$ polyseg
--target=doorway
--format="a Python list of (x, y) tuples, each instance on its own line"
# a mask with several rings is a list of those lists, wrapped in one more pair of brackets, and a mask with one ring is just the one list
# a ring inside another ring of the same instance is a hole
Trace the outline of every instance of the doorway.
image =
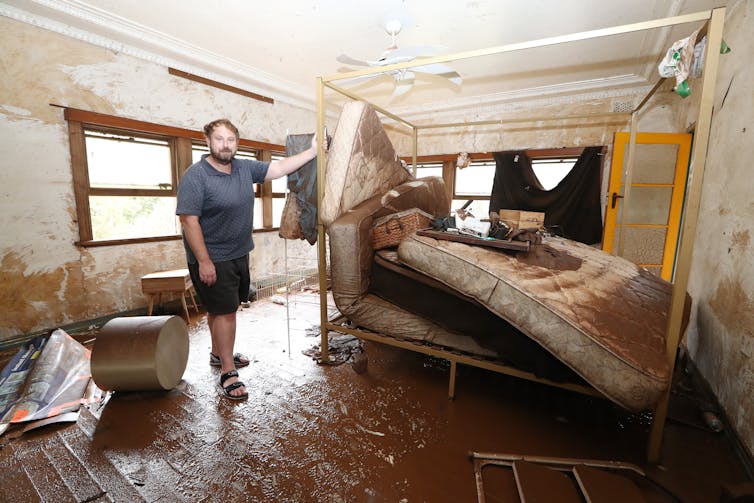
[(626, 172), (630, 134), (626, 132), (615, 133), (603, 242), (603, 251), (626, 258), (668, 281), (672, 278), (676, 247), (682, 214), (692, 135), (684, 133), (636, 133), (636, 141), (634, 168), (629, 179), (630, 195), (625, 214), (623, 214), (626, 197)]

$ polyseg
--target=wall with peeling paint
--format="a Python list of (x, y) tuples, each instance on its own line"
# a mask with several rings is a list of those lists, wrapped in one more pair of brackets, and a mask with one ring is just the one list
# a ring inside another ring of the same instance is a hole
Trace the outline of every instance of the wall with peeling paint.
[[(78, 239), (67, 127), (62, 109), (49, 104), (54, 104), (194, 130), (213, 119), (227, 116), (239, 127), (242, 137), (284, 145), (286, 132), (306, 132), (315, 129), (315, 113), (280, 103), (271, 105), (168, 75), (167, 68), (0, 16), (0, 67), (4, 73), (0, 94), (0, 144), (3, 153), (0, 172), (0, 274), (0, 342), (23, 335), (147, 306), (140, 288), (140, 277), (152, 271), (186, 267), (181, 241), (85, 248), (73, 245)], [(253, 276), (284, 272), (285, 241), (270, 232), (254, 234), (257, 247), (251, 256)], [(290, 256), (316, 257), (316, 249), (304, 241), (288, 243)]]
[(751, 63), (754, 52), (754, 1), (740, 0), (728, 6), (723, 38), (733, 51), (721, 57), (714, 102), (714, 111), (690, 278), (689, 289), (694, 301), (693, 315), (687, 341), (690, 355), (711, 386), (743, 444), (754, 454), (754, 303), (754, 192), (754, 177), (751, 170), (754, 157), (754, 68)]
[[(631, 90), (625, 89), (571, 96), (534, 99), (500, 106), (482, 111), (473, 109), (455, 114), (451, 117), (432, 117), (433, 123), (457, 123), (496, 120), (502, 121), (501, 125), (489, 125), (420, 130), (418, 136), (418, 155), (443, 154), (456, 154), (460, 152), (495, 152), (504, 150), (612, 145), (614, 132), (629, 130), (629, 116), (601, 117), (596, 119), (540, 120), (533, 122), (508, 122), (527, 118), (560, 117), (583, 115), (609, 114), (619, 107), (622, 111), (627, 105), (629, 113), (647, 93), (648, 89)], [(678, 132), (684, 120), (679, 116), (679, 109), (685, 109), (676, 100), (671, 86), (664, 85), (650, 99), (639, 114), (641, 131), (650, 132)], [(386, 128), (398, 152), (402, 155), (410, 155), (412, 151), (412, 139), (409, 129), (393, 125)]]

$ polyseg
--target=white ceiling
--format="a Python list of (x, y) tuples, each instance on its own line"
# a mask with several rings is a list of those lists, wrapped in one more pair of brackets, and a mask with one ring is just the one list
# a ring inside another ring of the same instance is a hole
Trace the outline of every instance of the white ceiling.
[[(383, 26), (387, 20), (398, 19), (404, 27), (397, 37), (397, 46), (444, 45), (450, 54), (701, 11), (725, 4), (725, 0), (366, 0), (285, 0), (258, 2), (243, 0), (6, 0), (0, 3), (0, 14), (14, 18), (280, 100), (314, 109), (316, 77), (343, 72), (347, 67), (335, 60), (341, 53), (360, 60), (377, 59), (391, 41)], [(652, 85), (657, 80), (656, 65), (669, 44), (700, 26), (700, 22), (669, 29), (657, 29), (449, 63), (464, 79), (460, 88), (437, 76), (419, 76), (411, 92), (394, 98), (391, 76), (355, 84), (338, 83), (403, 116), (419, 116), (432, 111), (473, 106), (497, 106), (518, 100), (582, 93), (605, 93)]]

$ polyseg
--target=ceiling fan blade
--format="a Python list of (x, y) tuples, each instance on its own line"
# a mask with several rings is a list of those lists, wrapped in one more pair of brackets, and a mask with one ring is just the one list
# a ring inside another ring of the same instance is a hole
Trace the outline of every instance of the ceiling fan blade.
[(346, 64), (353, 65), (366, 66), (370, 66), (369, 62), (355, 59), (348, 56), (344, 54), (342, 54), (335, 58), (339, 62)]
[(439, 63), (434, 63), (436, 64), (420, 65), (410, 69), (416, 72), (434, 74), (446, 78), (458, 86), (463, 82), (461, 77), (452, 67)]
[(355, 84), (365, 82), (374, 78), (383, 76), (385, 74), (383, 73), (378, 74), (364, 75), (341, 80), (341, 82), (351, 84)]
[(448, 48), (444, 46), (433, 46), (430, 45), (426, 46), (415, 46), (399, 47), (395, 49), (389, 50), (384, 53), (382, 57), (387, 57), (391, 58), (396, 57), (406, 57), (435, 56), (447, 52)]

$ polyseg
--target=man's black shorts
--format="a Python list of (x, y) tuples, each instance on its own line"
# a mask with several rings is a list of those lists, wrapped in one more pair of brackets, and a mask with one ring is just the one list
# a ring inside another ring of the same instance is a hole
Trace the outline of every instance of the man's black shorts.
[(250, 283), (249, 262), (249, 255), (237, 259), (214, 263), (217, 277), (215, 284), (210, 287), (199, 280), (199, 268), (198, 263), (188, 264), (191, 278), (196, 291), (208, 313), (213, 314), (228, 314), (236, 311), (240, 303), (248, 301)]

